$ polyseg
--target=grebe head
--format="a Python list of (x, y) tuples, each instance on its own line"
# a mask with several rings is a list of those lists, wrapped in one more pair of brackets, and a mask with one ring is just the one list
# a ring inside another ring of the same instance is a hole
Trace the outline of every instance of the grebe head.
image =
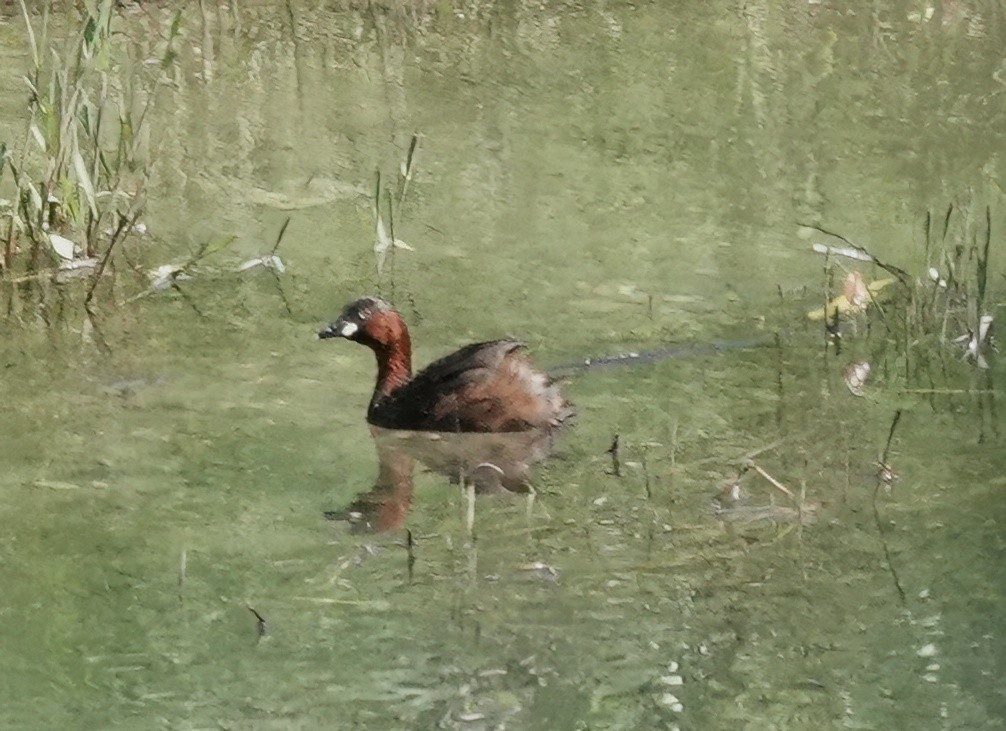
[(388, 317), (383, 313), (387, 313), (394, 317), (394, 309), (381, 299), (374, 297), (363, 297), (345, 306), (337, 319), (317, 333), (319, 338), (343, 338), (360, 342), (371, 340), (381, 341), (380, 335), (381, 327), (381, 321)]
[(322, 339), (339, 337), (358, 342), (371, 346), (391, 346), (407, 336), (404, 323), (393, 307), (385, 300), (372, 296), (365, 296), (346, 305), (337, 319), (318, 332), (318, 337)]
[(387, 395), (411, 378), (411, 345), (408, 329), (397, 311), (387, 302), (377, 297), (365, 296), (348, 304), (337, 319), (318, 332), (318, 337), (323, 339), (340, 337), (366, 345), (376, 354), (378, 368), (378, 374), (374, 397), (375, 401)]

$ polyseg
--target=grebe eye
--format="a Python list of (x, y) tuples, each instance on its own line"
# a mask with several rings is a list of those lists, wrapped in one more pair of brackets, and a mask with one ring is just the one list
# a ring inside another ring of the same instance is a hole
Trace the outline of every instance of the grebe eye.
[(340, 335), (345, 338), (349, 338), (359, 330), (359, 326), (353, 322), (344, 322), (339, 331)]

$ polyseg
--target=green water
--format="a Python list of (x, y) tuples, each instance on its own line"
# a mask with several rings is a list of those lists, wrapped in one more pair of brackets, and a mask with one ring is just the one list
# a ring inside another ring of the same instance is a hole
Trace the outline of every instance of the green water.
[[(191, 281), (104, 314), (109, 356), (84, 339), (79, 316), (46, 327), (3, 325), (1, 350), (0, 725), (10, 728), (457, 729), (981, 729), (1006, 727), (1004, 621), (1006, 550), (1001, 362), (979, 371), (952, 345), (915, 348), (909, 367), (894, 331), (898, 301), (846, 333), (842, 353), (825, 349), (821, 326), (804, 315), (822, 303), (824, 261), (801, 222), (841, 233), (921, 279), (938, 258), (924, 247), (923, 222), (954, 206), (949, 241), (969, 241), (989, 205), (993, 231), (987, 312), (1002, 317), (1005, 13), (981, 4), (876, 3), (857, 9), (813, 3), (441, 4), (333, 10), (306, 4), (186, 7), (178, 63), (151, 112), (149, 232), (132, 250), (152, 268), (211, 238), (237, 238)], [(438, 472), (417, 468), (411, 508), (400, 529), (369, 534), (323, 518), (374, 487), (379, 465), (363, 416), (375, 371), (370, 354), (350, 343), (313, 340), (313, 331), (349, 299), (374, 290), (394, 299), (410, 323), (420, 365), (472, 339), (519, 335), (543, 366), (675, 343), (761, 339), (761, 346), (577, 373), (566, 387), (579, 418), (533, 477), (536, 497), (479, 496), (469, 537), (463, 491)], [(421, 134), (413, 182), (394, 215), (395, 235), (410, 245), (376, 278), (371, 205), (376, 169), (393, 182), (414, 134)], [(23, 137), (24, 22), (4, 9), (0, 27), (0, 135)], [(119, 22), (137, 62), (154, 55), (172, 12), (147, 4), (123, 10)], [(280, 283), (261, 269), (238, 275), (233, 266), (269, 250), (288, 215)], [(746, 499), (718, 514), (713, 501), (747, 456), (795, 497), (749, 469), (739, 480)], [(891, 492), (877, 488), (876, 471), (896, 410), (902, 410), (887, 460), (899, 476)], [(858, 357), (874, 366), (861, 399), (842, 383), (841, 367)], [(619, 435), (619, 475), (605, 451)], [(848, 260), (871, 281), (884, 273)], [(415, 541), (410, 571), (405, 528)]]

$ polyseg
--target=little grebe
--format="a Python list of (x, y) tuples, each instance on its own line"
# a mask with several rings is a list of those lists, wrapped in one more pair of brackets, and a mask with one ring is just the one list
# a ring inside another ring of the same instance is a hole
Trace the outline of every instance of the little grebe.
[(411, 344), (408, 329), (398, 312), (383, 299), (367, 296), (348, 304), (337, 319), (318, 333), (319, 338), (341, 337), (364, 344), (375, 352), (378, 368), (377, 382), (367, 413), (367, 422), (382, 428), (453, 432), (510, 432), (557, 427), (572, 414), (572, 407), (562, 396), (557, 385), (528, 361), (520, 341), (504, 339), (472, 344), (434, 362), (413, 377), (411, 363)]

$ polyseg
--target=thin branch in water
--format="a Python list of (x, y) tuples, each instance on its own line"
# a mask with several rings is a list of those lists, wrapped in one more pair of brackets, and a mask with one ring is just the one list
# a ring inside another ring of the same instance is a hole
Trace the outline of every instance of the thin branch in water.
[(931, 211), (927, 209), (924, 224), (924, 244), (925, 248), (924, 255), (924, 264), (928, 267), (930, 264), (931, 236), (932, 224), (932, 215)]
[(881, 268), (895, 276), (903, 286), (908, 286), (911, 280), (910, 276), (907, 272), (900, 268), (883, 262), (865, 248), (855, 243), (841, 235), (813, 224), (799, 223), (797, 225), (816, 230), (826, 235), (834, 237), (842, 241), (861, 254), (869, 256), (871, 261)]
[(976, 306), (977, 312), (977, 317), (981, 317), (984, 303), (987, 283), (987, 274), (991, 236), (991, 219), (990, 206), (986, 206), (986, 224), (985, 239), (982, 253), (978, 256), (976, 264), (977, 288), (978, 289)]
[(775, 347), (777, 356), (776, 363), (777, 368), (776, 377), (777, 396), (776, 421), (777, 428), (781, 428), (783, 423), (785, 407), (784, 374), (785, 362), (781, 334), (776, 330), (775, 337)]
[(612, 463), (612, 474), (617, 477), (621, 477), (620, 441), (620, 436), (617, 432), (614, 436), (611, 444), (605, 453), (610, 455)]
[(399, 198), (399, 207), (404, 202), (408, 189), (413, 177), (415, 156), (419, 141), (419, 134), (413, 134), (410, 143), (402, 173), (402, 189)]
[(91, 309), (85, 308), (85, 314), (87, 318), (86, 323), (90, 326), (91, 330), (87, 335), (91, 336), (99, 351), (106, 356), (110, 356), (112, 352), (107, 340), (104, 336), (98, 317)]
[(410, 582), (412, 582), (414, 575), (414, 567), (416, 559), (414, 547), (414, 539), (411, 530), (407, 529), (406, 534), (407, 564), (408, 577)]
[(278, 273), (272, 269), (268, 269), (272, 276), (281, 300), (288, 315), (292, 317), (293, 315), (292, 307), (283, 287)]
[(178, 574), (178, 594), (179, 604), (184, 604), (184, 586), (186, 578), (187, 566), (187, 549), (183, 548), (180, 554)]
[(252, 613), (256, 620), (256, 624), (257, 638), (260, 639), (267, 634), (267, 624), (265, 618), (260, 613), (250, 606), (246, 608)]
[(275, 243), (269, 255), (275, 255), (282, 241), (288, 227), (291, 221), (291, 217), (287, 217), (280, 229)]
[(644, 487), (647, 500), (653, 499), (652, 498), (651, 477), (649, 471), (646, 451), (644, 451), (641, 462), (642, 464), (642, 469), (644, 477)]
[[(283, 287), (279, 274), (275, 266), (266, 267), (273, 278), (275, 284), (288, 315), (292, 316), (293, 312), (288, 298)], [(275, 262), (274, 258), (286, 232), (287, 228), (291, 221), (291, 217), (287, 217), (281, 227), (274, 245), (270, 253), (270, 261)]]
[(110, 260), (116, 245), (124, 231), (127, 227), (131, 228), (134, 224), (139, 215), (139, 211), (136, 211), (131, 218), (120, 214), (117, 226), (103, 256), (96, 269), (84, 300), (84, 306), (87, 311), (92, 314), (91, 305), (96, 288)]
[(179, 285), (176, 279), (172, 279), (170, 285), (192, 309), (199, 317), (205, 318), (206, 316), (199, 308), (194, 301)]
[(941, 242), (945, 242), (946, 238), (948, 234), (949, 226), (951, 217), (954, 210), (954, 205), (952, 201), (948, 206), (948, 208), (944, 218), (943, 232), (942, 233)]
[(902, 409), (897, 409), (891, 424), (887, 440), (879, 463), (876, 483), (873, 495), (872, 504), (876, 527), (881, 541), (887, 567), (896, 588), (902, 607), (907, 605), (906, 594), (902, 586), (897, 572), (892, 560), (890, 551), (883, 528), (878, 507), (878, 497), (881, 487), (889, 485), (895, 478), (894, 473), (889, 466), (888, 461), (894, 435), (902, 414)]
[(902, 410), (898, 409), (895, 413), (890, 428), (889, 433), (885, 447), (882, 453), (881, 463), (886, 464), (888, 463), (889, 452), (892, 445), (894, 435), (902, 414)]

